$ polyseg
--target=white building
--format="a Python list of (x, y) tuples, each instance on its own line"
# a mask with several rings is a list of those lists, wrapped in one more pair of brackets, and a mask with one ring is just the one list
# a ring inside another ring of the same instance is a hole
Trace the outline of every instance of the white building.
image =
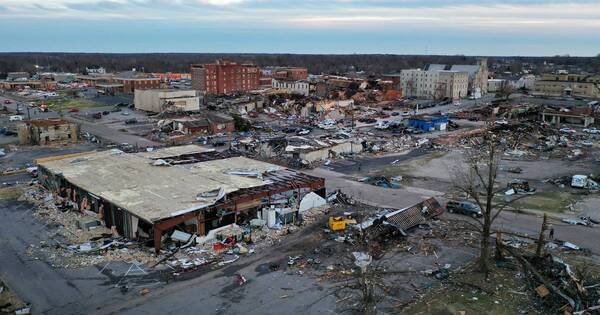
[(298, 94), (306, 96), (310, 95), (309, 94), (309, 83), (305, 81), (281, 80), (283, 79), (272, 79), (272, 87), (275, 89), (286, 91), (291, 94)]
[(469, 79), (469, 73), (461, 71), (433, 70), (410, 69), (408, 70), (402, 70), (400, 76), (400, 84), (405, 96), (412, 97), (436, 99), (447, 98), (458, 99), (467, 97), (468, 93)]
[(524, 88), (529, 90), (533, 90), (535, 86), (536, 77), (535, 76), (530, 74), (525, 74), (527, 75), (524, 75), (517, 81), (515, 86), (517, 89)]
[(106, 74), (106, 72), (105, 68), (101, 67), (95, 68), (90, 68), (86, 67), (86, 70), (87, 74)]
[(489, 79), (488, 82), (488, 89), (487, 87), (488, 92), (493, 93), (501, 91), (506, 84), (510, 84), (512, 83), (507, 80), (503, 79)]
[(196, 91), (192, 90), (162, 89), (154, 89), (144, 90), (136, 89), (134, 93), (134, 104), (136, 109), (157, 113), (165, 111), (198, 111), (200, 107), (200, 97), (196, 95)]

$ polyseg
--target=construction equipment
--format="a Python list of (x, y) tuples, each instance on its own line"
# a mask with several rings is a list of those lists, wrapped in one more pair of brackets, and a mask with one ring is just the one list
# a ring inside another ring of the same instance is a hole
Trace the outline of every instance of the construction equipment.
[(349, 224), (357, 224), (357, 221), (349, 216), (345, 217), (339, 216), (333, 216), (329, 218), (328, 225), (330, 230), (334, 232), (340, 231), (344, 231), (346, 229), (346, 225)]

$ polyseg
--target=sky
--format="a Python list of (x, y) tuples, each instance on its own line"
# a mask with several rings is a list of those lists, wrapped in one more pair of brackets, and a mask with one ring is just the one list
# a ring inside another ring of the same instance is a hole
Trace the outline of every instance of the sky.
[(343, 0), (55, 0), (0, 0), (0, 52), (117, 52), (126, 53), (145, 52), (272, 53), (351, 54), (358, 53), (514, 56), (549, 56), (553, 55), (594, 56), (600, 54), (600, 0), (558, 1), (554, 0)]

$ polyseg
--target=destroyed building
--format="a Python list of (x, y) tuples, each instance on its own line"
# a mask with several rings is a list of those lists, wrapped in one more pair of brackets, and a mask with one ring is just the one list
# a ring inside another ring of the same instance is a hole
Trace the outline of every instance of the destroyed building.
[(77, 142), (78, 138), (79, 128), (77, 124), (71, 123), (61, 119), (41, 119), (37, 120), (31, 120), (18, 124), (18, 136), (20, 144), (27, 145), (47, 145), (57, 143)]
[(200, 108), (200, 98), (195, 91), (191, 90), (163, 89), (152, 89), (144, 90), (136, 89), (134, 95), (134, 103), (136, 109), (142, 110), (155, 113), (159, 113), (165, 111), (198, 111)]
[(207, 135), (230, 133), (235, 131), (235, 126), (234, 119), (229, 115), (216, 112), (205, 112), (197, 115), (193, 115), (163, 119), (158, 122), (158, 128), (164, 132), (181, 134), (190, 136)]
[(353, 154), (362, 152), (363, 148), (362, 144), (354, 140), (346, 139), (310, 139), (302, 137), (291, 137), (288, 141), (285, 151), (286, 155), (290, 156), (294, 160), (302, 160), (310, 163), (312, 162), (336, 158), (340, 155), (347, 154)]
[(37, 160), (40, 183), (71, 206), (73, 210), (95, 217), (114, 232), (129, 238), (152, 241), (156, 252), (160, 251), (163, 236), (175, 229), (198, 235), (205, 235), (211, 230), (233, 223), (241, 223), (257, 217), (257, 213), (266, 208), (273, 209), (278, 206), (295, 203), (311, 192), (325, 196), (325, 180), (275, 165), (241, 157), (224, 157), (220, 153), (194, 145), (189, 145), (146, 152), (130, 154), (115, 149), (107, 151), (76, 154)]
[(542, 115), (542, 121), (546, 122), (559, 127), (562, 124), (566, 124), (579, 125), (583, 127), (587, 127), (594, 123), (593, 109), (587, 107), (571, 108), (564, 108), (556, 109), (547, 107), (543, 110)]

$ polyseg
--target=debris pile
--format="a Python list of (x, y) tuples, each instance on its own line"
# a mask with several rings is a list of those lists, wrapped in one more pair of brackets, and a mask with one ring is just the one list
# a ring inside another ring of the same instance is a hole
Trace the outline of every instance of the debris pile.
[(594, 312), (600, 310), (600, 292), (597, 288), (600, 282), (599, 277), (583, 269), (575, 269), (561, 259), (550, 254), (547, 254), (541, 257), (537, 256), (529, 256), (523, 255), (517, 250), (508, 246), (501, 246), (508, 252), (521, 264), (525, 273), (527, 281), (531, 289), (536, 292), (536, 302), (539, 308), (544, 310), (549, 313), (578, 314), (589, 314)]
[(118, 235), (114, 235), (111, 230), (100, 224), (89, 227), (82, 226), (82, 222), (97, 221), (92, 217), (77, 211), (72, 211), (71, 207), (63, 205), (59, 197), (54, 196), (38, 185), (34, 185), (27, 188), (21, 198), (35, 205), (33, 215), (40, 220), (45, 221), (52, 231), (47, 241), (42, 241), (38, 244), (30, 244), (26, 253), (36, 259), (42, 256), (48, 257), (52, 265), (56, 268), (76, 268), (89, 266), (111, 261), (121, 261), (147, 264), (157, 261), (151, 249), (137, 242), (129, 240)]

